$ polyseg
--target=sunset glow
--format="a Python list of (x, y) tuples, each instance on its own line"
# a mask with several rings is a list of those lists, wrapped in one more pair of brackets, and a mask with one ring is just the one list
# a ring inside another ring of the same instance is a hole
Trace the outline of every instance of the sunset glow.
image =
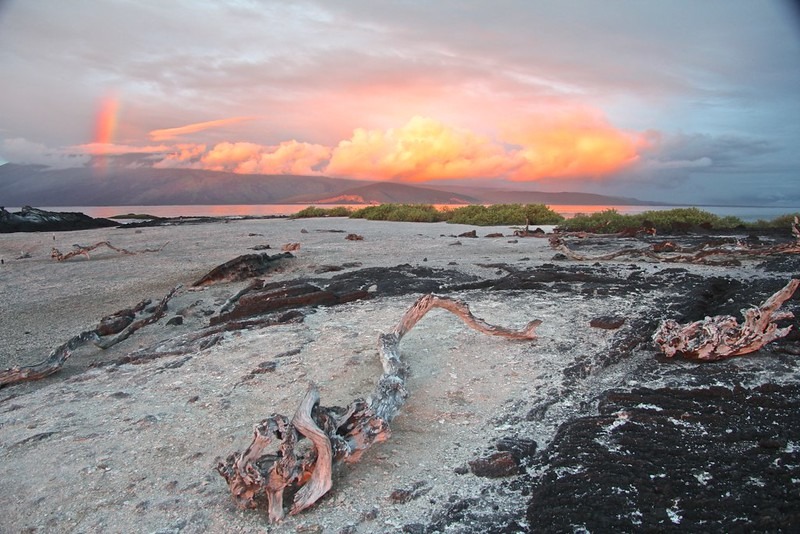
[(283, 142), (276, 146), (264, 146), (249, 142), (219, 143), (208, 150), (205, 145), (180, 144), (155, 165), (161, 168), (192, 168), (253, 174), (320, 174), (368, 180), (388, 180), (412, 182), (435, 180), (482, 178), (504, 178), (519, 181), (532, 181), (548, 178), (603, 178), (636, 162), (639, 156), (638, 150), (648, 147), (643, 135), (620, 131), (600, 119), (573, 114), (551, 121), (531, 118), (520, 131), (509, 132), (508, 139), (495, 139), (464, 129), (453, 127), (428, 117), (415, 116), (399, 127), (386, 130), (356, 128), (351, 137), (331, 147), (292, 140)]
[(489, 2), (444, 3), (282, 2), (220, 2), (184, 4), (166, 2), (76, 3), (10, 1), (0, 17), (0, 118), (0, 162), (60, 167), (200, 169), (248, 174), (311, 175), (381, 181), (536, 190), (545, 192), (576, 191), (671, 202), (772, 203), (800, 201), (797, 170), (800, 166), (800, 27), (784, 2), (712, 1), (704, 2), (621, 2), (612, 10), (597, 2), (535, 4), (513, 0), (504, 10)]

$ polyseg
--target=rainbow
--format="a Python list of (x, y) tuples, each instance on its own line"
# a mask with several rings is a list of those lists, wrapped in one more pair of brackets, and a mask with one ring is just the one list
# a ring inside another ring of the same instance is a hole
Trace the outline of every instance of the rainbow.
[(95, 167), (104, 172), (108, 167), (108, 162), (107, 155), (112, 147), (118, 121), (119, 103), (119, 99), (115, 93), (110, 93), (101, 100), (96, 116), (94, 128), (93, 144), (95, 147)]

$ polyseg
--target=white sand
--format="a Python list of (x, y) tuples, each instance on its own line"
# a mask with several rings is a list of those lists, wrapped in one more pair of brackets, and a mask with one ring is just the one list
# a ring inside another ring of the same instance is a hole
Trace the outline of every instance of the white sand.
[[(216, 309), (243, 284), (228, 284), (190, 292), (187, 287), (210, 269), (262, 244), (302, 243), (296, 259), (266, 278), (274, 281), (314, 275), (319, 266), (358, 262), (364, 267), (407, 264), (456, 269), (488, 278), (504, 274), (480, 264), (507, 263), (523, 268), (549, 262), (553, 255), (546, 239), (483, 238), (475, 239), (450, 237), (475, 228), (445, 224), (390, 223), (343, 219), (262, 220), (125, 230), (109, 229), (52, 234), (0, 234), (0, 367), (38, 362), (53, 348), (109, 314), (148, 298), (158, 301), (173, 285), (184, 284), (166, 317), (185, 309), (186, 325), (165, 327), (166, 318), (104, 353), (94, 349), (77, 352), (60, 374), (38, 383), (13, 386), (0, 391), (0, 532), (264, 532), (268, 525), (264, 512), (235, 510), (223, 479), (212, 470), (219, 458), (248, 446), (252, 424), (274, 412), (291, 415), (311, 382), (320, 386), (324, 405), (343, 405), (370, 392), (380, 372), (376, 349), (378, 333), (389, 330), (418, 295), (371, 300), (317, 310), (300, 323), (231, 334), (221, 343), (178, 365), (185, 357), (164, 358), (150, 364), (86, 370), (89, 362), (112, 358), (204, 325), (203, 309)], [(515, 342), (476, 334), (447, 312), (433, 311), (402, 342), (401, 349), (411, 368), (410, 400), (393, 425), (393, 439), (368, 451), (360, 464), (339, 469), (333, 490), (316, 506), (269, 532), (337, 532), (351, 524), (360, 532), (399, 532), (406, 523), (424, 522), (452, 496), (479, 496), (481, 489), (501, 482), (453, 473), (508, 432), (507, 418), (557, 394), (562, 368), (609, 345), (615, 333), (584, 327), (591, 318), (605, 314), (638, 315), (657, 294), (598, 299), (563, 292), (536, 297), (524, 292), (494, 293), (471, 291), (455, 295), (469, 302), (475, 314), (492, 323), (517, 328), (536, 317), (544, 321), (535, 342)], [(78, 258), (59, 263), (48, 258), (53, 244), (66, 253), (73, 243), (90, 244), (105, 240), (132, 251), (168, 244), (161, 252), (127, 256), (101, 249), (89, 260)], [(522, 423), (526, 434), (543, 446), (570, 412), (570, 399), (562, 399), (542, 421)], [(599, 390), (629, 381), (624, 363), (601, 373), (583, 387)], [(408, 504), (390, 504), (390, 492), (423, 481), (431, 491)], [(276, 371), (244, 380), (257, 365), (289, 350), (296, 354), (280, 358)], [(514, 494), (505, 499), (509, 508), (523, 510), (526, 498)], [(721, 271), (742, 278), (756, 275), (749, 267)], [(511, 228), (477, 228), (479, 237)], [(361, 234), (364, 241), (346, 241), (346, 233)], [(15, 260), (25, 250), (32, 258)]]

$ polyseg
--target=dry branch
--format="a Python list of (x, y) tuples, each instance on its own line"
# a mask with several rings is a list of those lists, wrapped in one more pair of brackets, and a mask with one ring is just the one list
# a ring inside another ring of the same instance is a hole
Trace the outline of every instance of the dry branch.
[(754, 246), (741, 242), (736, 242), (728, 246), (706, 243), (693, 248), (682, 247), (672, 242), (665, 242), (657, 243), (647, 247), (639, 248), (630, 247), (604, 254), (590, 256), (581, 254), (571, 249), (560, 236), (552, 236), (550, 240), (550, 246), (570, 259), (578, 261), (604, 261), (622, 258), (643, 258), (652, 261), (670, 263), (691, 263), (715, 265), (727, 265), (741, 258), (787, 254), (800, 254), (800, 240), (769, 246)]
[[(392, 332), (379, 336), (379, 352), (384, 372), (368, 400), (356, 399), (345, 410), (319, 406), (319, 393), (315, 385), (310, 387), (291, 422), (283, 415), (274, 415), (255, 426), (253, 440), (243, 453), (234, 453), (216, 467), (218, 472), (226, 479), (235, 502), (240, 508), (254, 508), (266, 497), (270, 520), (275, 523), (284, 517), (283, 494), (286, 488), (297, 488), (290, 514), (295, 514), (311, 506), (330, 489), (333, 465), (338, 462), (355, 463), (371, 445), (387, 440), (391, 434), (389, 425), (409, 396), (405, 386), (406, 368), (400, 359), (399, 342), (431, 308), (443, 308), (460, 317), (468, 326), (486, 334), (522, 340), (536, 339), (535, 329), (542, 322), (536, 319), (518, 331), (492, 325), (474, 316), (465, 302), (429, 294), (418, 299), (406, 312)], [(294, 448), (304, 436), (311, 441), (313, 448), (307, 453), (298, 453)], [(266, 448), (274, 442), (279, 445), (277, 451), (268, 453)]]
[[(160, 319), (165, 313), (168, 301), (181, 286), (176, 286), (159, 303), (151, 315), (131, 323), (113, 338), (108, 339), (103, 337), (107, 323), (104, 318), (95, 329), (82, 332), (52, 351), (45, 360), (30, 366), (15, 366), (0, 372), (0, 387), (10, 384), (26, 381), (37, 380), (56, 373), (75, 350), (89, 342), (102, 349), (108, 348), (127, 338), (137, 330)], [(108, 317), (122, 316), (127, 315), (131, 310), (122, 310)], [(147, 301), (143, 301), (133, 309), (139, 311), (146, 305)]]
[(136, 331), (148, 325), (157, 321), (165, 315), (168, 302), (181, 286), (179, 285), (171, 289), (159, 303), (150, 315), (130, 324), (114, 337), (109, 339), (98, 340), (95, 344), (102, 349), (107, 349), (126, 339)]
[(668, 358), (680, 354), (687, 358), (705, 361), (713, 361), (754, 352), (768, 343), (787, 335), (791, 329), (791, 325), (780, 329), (775, 322), (795, 317), (791, 312), (779, 310), (783, 303), (791, 297), (800, 284), (800, 280), (792, 279), (787, 285), (769, 298), (760, 306), (742, 310), (744, 323), (740, 325), (733, 316), (706, 317), (704, 320), (682, 325), (671, 319), (663, 321), (652, 339)]
[(58, 261), (65, 261), (79, 255), (83, 255), (88, 259), (90, 259), (89, 252), (103, 246), (124, 255), (134, 255), (142, 253), (155, 252), (160, 252), (168, 243), (168, 242), (156, 249), (145, 249), (138, 251), (132, 251), (125, 249), (116, 247), (107, 241), (103, 241), (89, 246), (74, 245), (75, 249), (63, 255), (57, 248), (53, 247), (51, 251), (51, 258), (55, 259)]

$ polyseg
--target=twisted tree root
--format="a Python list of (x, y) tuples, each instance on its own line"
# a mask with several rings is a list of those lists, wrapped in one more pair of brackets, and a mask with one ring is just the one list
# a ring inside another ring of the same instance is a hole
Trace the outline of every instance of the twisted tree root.
[[(226, 479), (235, 503), (242, 508), (255, 508), (260, 500), (267, 499), (270, 521), (277, 522), (284, 518), (283, 493), (287, 487), (298, 488), (289, 514), (296, 514), (311, 506), (331, 489), (333, 464), (340, 462), (355, 463), (371, 445), (387, 440), (391, 434), (389, 424), (409, 397), (405, 384), (406, 368), (399, 356), (399, 342), (431, 308), (443, 308), (458, 316), (469, 326), (483, 333), (520, 340), (536, 339), (535, 329), (542, 323), (537, 319), (518, 331), (492, 325), (474, 316), (465, 302), (428, 294), (417, 300), (406, 312), (392, 332), (379, 336), (379, 351), (384, 372), (368, 400), (356, 399), (345, 409), (320, 407), (318, 389), (312, 384), (291, 421), (281, 415), (274, 415), (255, 425), (252, 443), (243, 453), (234, 453), (217, 465), (217, 471)], [(295, 445), (304, 437), (312, 441), (313, 449), (305, 454), (295, 452)], [(275, 453), (265, 453), (266, 449), (275, 439), (281, 443)]]
[(687, 358), (705, 361), (714, 361), (754, 352), (768, 343), (787, 335), (793, 326), (778, 328), (776, 321), (794, 318), (791, 312), (779, 310), (783, 303), (791, 297), (800, 284), (800, 280), (792, 278), (787, 285), (766, 300), (761, 306), (743, 310), (744, 323), (740, 325), (733, 316), (724, 316), (706, 317), (704, 320), (682, 325), (671, 319), (663, 321), (653, 338), (656, 345), (668, 358), (680, 354)]

